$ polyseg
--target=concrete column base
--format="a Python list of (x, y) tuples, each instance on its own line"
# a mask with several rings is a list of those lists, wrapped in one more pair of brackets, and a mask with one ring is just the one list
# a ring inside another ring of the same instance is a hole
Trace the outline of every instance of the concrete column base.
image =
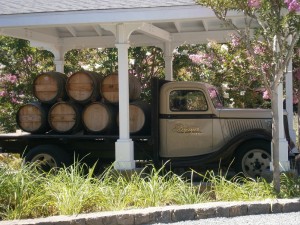
[(135, 169), (134, 152), (134, 144), (132, 140), (130, 139), (123, 140), (119, 139), (115, 144), (115, 158), (114, 169), (119, 170), (131, 170)]
[[(288, 159), (288, 141), (287, 143), (286, 139), (280, 139), (279, 142), (279, 160), (280, 172), (290, 171), (290, 163)], [(271, 160), (270, 166), (270, 170), (273, 171), (273, 161), (272, 162)], [(272, 150), (272, 154), (273, 156), (273, 148)], [(272, 160), (273, 160), (273, 158), (272, 156)]]
[[(291, 171), (290, 170), (290, 162), (288, 161), (279, 161), (280, 171), (281, 172)], [(273, 162), (271, 162), (270, 165), (270, 170), (273, 171), (274, 171), (273, 164)]]

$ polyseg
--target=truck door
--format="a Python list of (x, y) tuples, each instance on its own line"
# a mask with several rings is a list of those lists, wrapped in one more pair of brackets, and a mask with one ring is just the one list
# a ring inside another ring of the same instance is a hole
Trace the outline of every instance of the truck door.
[(188, 88), (182, 89), (179, 88), (164, 92), (169, 96), (162, 97), (167, 100), (164, 103), (166, 107), (161, 107), (160, 122), (160, 155), (163, 157), (187, 157), (207, 154), (212, 152), (213, 128), (212, 114), (204, 92), (198, 89), (192, 89)]

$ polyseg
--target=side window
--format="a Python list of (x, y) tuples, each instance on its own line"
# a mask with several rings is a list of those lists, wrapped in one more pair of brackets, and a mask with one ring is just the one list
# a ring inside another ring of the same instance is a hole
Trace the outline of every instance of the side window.
[(175, 90), (170, 93), (169, 100), (169, 106), (171, 111), (207, 111), (208, 109), (207, 101), (203, 92), (198, 90)]

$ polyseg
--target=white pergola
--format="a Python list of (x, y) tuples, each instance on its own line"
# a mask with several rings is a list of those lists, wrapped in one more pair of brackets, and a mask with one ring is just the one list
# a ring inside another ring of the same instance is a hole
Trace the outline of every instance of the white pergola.
[[(220, 22), (211, 10), (195, 4), (194, 0), (175, 0), (171, 1), (163, 0), (147, 0), (143, 1), (133, 0), (124, 1), (118, 0), (83, 0), (79, 2), (75, 0), (54, 0), (50, 1), (42, 0), (12, 0), (8, 1), (0, 0), (1, 5), (0, 12), (0, 35), (9, 36), (29, 40), (32, 46), (45, 49), (53, 53), (57, 72), (64, 72), (64, 54), (71, 49), (94, 48), (107, 48), (116, 47), (118, 51), (119, 93), (119, 105), (120, 115), (119, 137), (115, 146), (115, 168), (120, 170), (135, 169), (133, 142), (130, 138), (129, 127), (128, 69), (128, 48), (136, 46), (157, 46), (163, 50), (165, 63), (166, 79), (172, 81), (172, 55), (175, 48), (183, 44), (198, 44), (207, 43), (209, 39), (219, 42), (227, 42), (229, 35), (234, 32)], [(280, 163), (284, 169), (289, 170), (287, 143), (284, 135), (283, 122), (281, 120), (280, 149)], [(293, 122), (292, 101), (292, 77), (291, 68), (286, 78), (287, 102), (287, 109), (289, 117), (289, 125)], [(229, 15), (233, 23), (239, 27), (244, 25), (243, 15), (232, 13)], [(278, 101), (282, 114), (282, 92)], [(290, 125), (290, 132), (295, 142), (296, 136)]]

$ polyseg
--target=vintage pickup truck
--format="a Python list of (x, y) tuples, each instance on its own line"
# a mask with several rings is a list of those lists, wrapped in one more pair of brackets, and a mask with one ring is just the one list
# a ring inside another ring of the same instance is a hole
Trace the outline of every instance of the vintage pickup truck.
[[(181, 82), (161, 80), (154, 78), (152, 84), (151, 116), (148, 118), (150, 126), (144, 132), (131, 134), (131, 138), (134, 142), (135, 159), (139, 162), (152, 162), (158, 166), (167, 161), (175, 168), (179, 167), (186, 168), (209, 168), (219, 164), (227, 167), (231, 162), (237, 172), (243, 172), (246, 176), (259, 177), (264, 170), (268, 170), (270, 166), (272, 121), (271, 116), (271, 111), (266, 109), (235, 109), (223, 107), (217, 89), (209, 84), (198, 82)], [(115, 142), (118, 138), (118, 133), (111, 133), (93, 134), (82, 131), (70, 134), (60, 134), (54, 131), (50, 131), (43, 134), (22, 133), (0, 134), (0, 151), (8, 153), (20, 153), (27, 162), (41, 162), (45, 169), (69, 164), (74, 158), (74, 154), (87, 160), (100, 162), (104, 164), (113, 162), (115, 155)]]

